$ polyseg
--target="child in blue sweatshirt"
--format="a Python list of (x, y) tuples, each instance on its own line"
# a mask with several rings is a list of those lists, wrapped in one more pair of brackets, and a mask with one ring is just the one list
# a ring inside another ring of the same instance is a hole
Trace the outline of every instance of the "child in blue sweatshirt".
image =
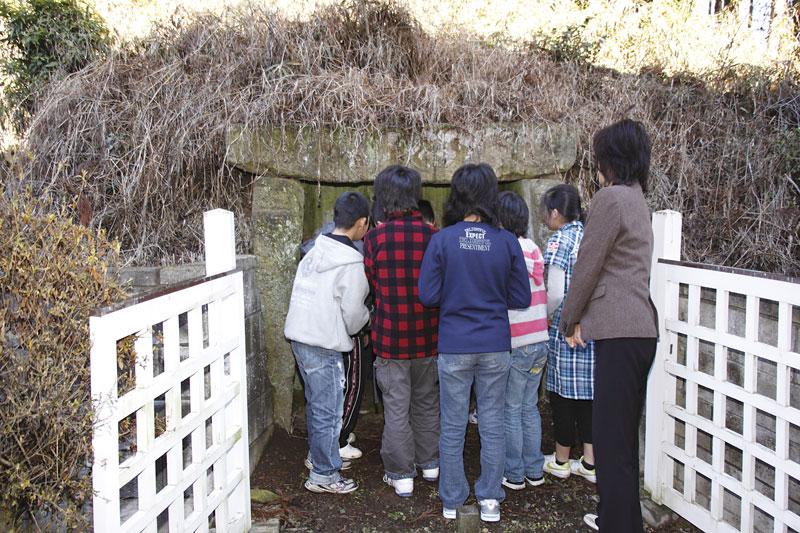
[(441, 423), (440, 444), (440, 473), (439, 492), (445, 518), (456, 519), (456, 510), (469, 497), (469, 487), (464, 473), (463, 450), (469, 407), (470, 389), (475, 382), (481, 442), (481, 474), (475, 484), (475, 495), (479, 502), (481, 520), (494, 522), (500, 519), (499, 503), (506, 497), (502, 487), (505, 457), (504, 416), (505, 391), (510, 365), (511, 340), (508, 310), (527, 308), (531, 302), (531, 294), (523, 251), (514, 235), (498, 227), (496, 212), (498, 184), (493, 168), (485, 164), (466, 164), (453, 174), (450, 193), (445, 208), (445, 228), (434, 235), (425, 253), (419, 277), (419, 299), (425, 306), (440, 307), (439, 335), (438, 339)]

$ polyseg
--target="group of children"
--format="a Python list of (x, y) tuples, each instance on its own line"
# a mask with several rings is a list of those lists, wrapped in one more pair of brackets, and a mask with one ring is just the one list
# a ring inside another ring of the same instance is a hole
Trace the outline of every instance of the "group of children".
[[(575, 474), (595, 482), (592, 446), (593, 344), (569, 346), (557, 325), (583, 234), (581, 202), (576, 188), (563, 184), (549, 189), (541, 199), (543, 222), (554, 232), (543, 252), (527, 235), (530, 211), (523, 198), (512, 192), (499, 192), (494, 170), (486, 164), (466, 164), (454, 173), (444, 211), (444, 228), (439, 230), (422, 215), (421, 177), (416, 170), (393, 164), (375, 177), (373, 206), (360, 192), (343, 192), (334, 205), (334, 228), (319, 235), (298, 266), (285, 327), (305, 388), (309, 451), (305, 465), (311, 470), (304, 488), (317, 493), (347, 493), (358, 489), (357, 482), (341, 475), (361, 453), (354, 446), (345, 406), (346, 368), (359, 348), (359, 334), (368, 324), (376, 380), (383, 398), (384, 424), (381, 449), (385, 481), (400, 497), (412, 496), (418, 470), (425, 481), (438, 481), (444, 517), (452, 520), (471, 492), (464, 473), (463, 450), (471, 393), (474, 388), (481, 445), (481, 473), (474, 488), (483, 521), (498, 521), (505, 487), (514, 491), (543, 484), (545, 472), (562, 479)], [(539, 388), (544, 373), (553, 415), (556, 446), (552, 456), (541, 453), (541, 419), (538, 408)], [(583, 446), (583, 457), (569, 461), (576, 431)], [(355, 243), (363, 239), (363, 255)]]

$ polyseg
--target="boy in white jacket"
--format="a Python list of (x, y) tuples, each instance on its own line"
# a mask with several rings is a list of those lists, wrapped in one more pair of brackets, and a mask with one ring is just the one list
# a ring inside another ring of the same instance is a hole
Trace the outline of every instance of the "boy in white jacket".
[(364, 302), (369, 290), (363, 264), (363, 257), (352, 242), (363, 238), (368, 226), (369, 203), (361, 193), (347, 192), (339, 196), (334, 207), (335, 231), (318, 237), (313, 248), (300, 262), (294, 282), (284, 332), (292, 347), (305, 387), (307, 425), (309, 445), (310, 475), (304, 486), (310, 491), (320, 493), (347, 493), (357, 490), (356, 481), (341, 477), (342, 460), (339, 454), (339, 437), (342, 422), (344, 375), (342, 352), (349, 352), (353, 347), (351, 336), (357, 333), (369, 320), (369, 312)]

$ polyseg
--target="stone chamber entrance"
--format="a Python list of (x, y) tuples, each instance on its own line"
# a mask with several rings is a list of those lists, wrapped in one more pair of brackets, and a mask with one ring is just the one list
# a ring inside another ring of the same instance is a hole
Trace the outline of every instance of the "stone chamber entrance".
[(302, 395), (295, 399), (299, 384), (290, 347), (283, 337), (283, 325), (299, 254), (299, 244), (332, 218), (335, 199), (345, 190), (357, 190), (372, 200), (372, 180), (381, 169), (392, 164), (403, 164), (417, 169), (423, 177), (423, 197), (431, 202), (439, 222), (453, 172), (465, 162), (486, 162), (496, 170), (501, 190), (511, 190), (521, 195), (531, 208), (530, 235), (540, 245), (546, 241), (547, 230), (539, 221), (539, 197), (548, 188), (562, 181), (562, 176), (575, 164), (577, 149), (577, 131), (566, 126), (547, 124), (497, 124), (470, 133), (442, 126), (423, 133), (411, 134), (390, 130), (371, 133), (304, 129), (256, 129), (239, 125), (228, 132), (227, 163), (255, 177), (252, 209), (253, 247), (257, 259), (256, 278), (263, 308), (263, 336), (267, 355), (266, 368), (273, 388), (272, 397), (275, 425), (292, 432), (292, 411), (302, 406)]

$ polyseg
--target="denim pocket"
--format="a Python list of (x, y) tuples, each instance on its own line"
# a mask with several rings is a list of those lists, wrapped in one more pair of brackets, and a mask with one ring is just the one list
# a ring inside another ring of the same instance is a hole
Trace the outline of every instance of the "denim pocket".
[(524, 373), (531, 371), (534, 365), (534, 357), (532, 354), (528, 354), (521, 350), (515, 350), (512, 351), (511, 360), (511, 367), (514, 369)]
[(548, 349), (548, 344), (546, 341), (532, 345), (531, 353), (533, 358), (533, 363), (530, 372), (533, 374), (538, 374), (542, 372), (547, 364), (549, 348)]

